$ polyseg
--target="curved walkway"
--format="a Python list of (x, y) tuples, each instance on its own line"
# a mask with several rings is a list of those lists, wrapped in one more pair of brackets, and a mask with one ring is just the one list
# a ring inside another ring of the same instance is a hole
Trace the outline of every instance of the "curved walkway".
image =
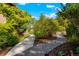
[(64, 43), (66, 43), (66, 38), (62, 37), (60, 37), (55, 40), (53, 40), (46, 44), (39, 44), (35, 45), (32, 47), (23, 51), (22, 53), (16, 54), (16, 56), (45, 56), (45, 54), (46, 54), (53, 49), (59, 46)]
[(6, 55), (7, 56), (13, 56), (17, 54), (21, 54), (20, 53), (22, 54), (22, 52), (28, 49), (33, 46), (35, 38), (34, 35), (30, 35), (29, 37), (25, 39), (21, 42), (14, 46)]

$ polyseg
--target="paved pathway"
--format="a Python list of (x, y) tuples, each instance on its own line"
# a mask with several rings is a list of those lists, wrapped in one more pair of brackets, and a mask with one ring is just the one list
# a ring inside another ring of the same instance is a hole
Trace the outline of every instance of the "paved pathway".
[(24, 51), (33, 46), (35, 38), (33, 35), (31, 35), (23, 41), (14, 46), (6, 55), (7, 56), (12, 56), (17, 54), (21, 54), (20, 53), (22, 54), (23, 50)]
[(45, 44), (39, 44), (35, 45), (32, 47), (22, 52), (23, 53), (16, 54), (16, 56), (43, 56), (53, 49), (62, 44), (66, 42), (66, 38), (62, 37), (60, 37), (55, 40), (49, 41), (49, 43)]

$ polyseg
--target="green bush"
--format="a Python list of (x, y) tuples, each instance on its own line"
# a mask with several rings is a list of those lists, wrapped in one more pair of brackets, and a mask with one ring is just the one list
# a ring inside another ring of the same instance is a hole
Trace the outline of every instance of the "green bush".
[(54, 27), (52, 23), (54, 22), (50, 21), (53, 19), (48, 18), (44, 15), (41, 15), (39, 20), (37, 20), (34, 24), (34, 33), (37, 39), (38, 38), (47, 38), (52, 37), (52, 33), (55, 28), (54, 29), (55, 25)]
[(9, 36), (7, 40), (8, 42), (6, 43), (10, 46), (12, 46), (18, 43), (18, 41), (17, 37), (10, 34), (7, 36)]
[(18, 44), (17, 38), (11, 34), (7, 32), (4, 32), (0, 31), (0, 48), (2, 48), (6, 46), (12, 46), (16, 44), (17, 42)]
[(40, 30), (34, 32), (34, 33), (37, 39), (38, 38), (44, 38), (46, 34), (46, 30), (42, 28), (38, 29)]
[(68, 42), (73, 43), (77, 43), (78, 41), (78, 31), (76, 27), (75, 28), (74, 24), (69, 24), (68, 28), (66, 29)]
[[(3, 46), (4, 43), (8, 45), (13, 45), (17, 43), (17, 40), (19, 42), (25, 38), (25, 34), (24, 33), (26, 33), (26, 30), (27, 30), (29, 24), (29, 22), (31, 20), (31, 15), (28, 14), (26, 11), (23, 11), (18, 8), (16, 6), (11, 6), (11, 3), (0, 3), (0, 14), (2, 14), (6, 18), (6, 23), (5, 24), (2, 24), (2, 23), (0, 24), (0, 30), (2, 32), (3, 31), (4, 33), (7, 33), (7, 34), (1, 34), (1, 37), (2, 39), (1, 39), (1, 46)], [(2, 40), (4, 41), (2, 42)], [(3, 42), (5, 42), (3, 43)], [(4, 39), (4, 40), (3, 40)], [(20, 39), (21, 39), (21, 40)], [(6, 42), (7, 42), (7, 43)]]

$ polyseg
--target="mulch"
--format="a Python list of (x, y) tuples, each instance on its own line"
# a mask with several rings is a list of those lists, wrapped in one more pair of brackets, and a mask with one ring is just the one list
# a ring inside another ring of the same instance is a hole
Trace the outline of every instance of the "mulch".
[(7, 48), (0, 50), (0, 56), (4, 56), (10, 51), (12, 47), (7, 47)]
[(66, 43), (63, 44), (50, 51), (47, 55), (48, 56), (57, 56), (57, 53), (60, 51), (65, 51), (66, 56), (72, 56), (71, 54), (72, 52), (74, 56), (79, 56), (79, 54), (74, 53), (73, 49), (77, 47), (79, 47), (79, 44), (78, 46), (74, 44)]

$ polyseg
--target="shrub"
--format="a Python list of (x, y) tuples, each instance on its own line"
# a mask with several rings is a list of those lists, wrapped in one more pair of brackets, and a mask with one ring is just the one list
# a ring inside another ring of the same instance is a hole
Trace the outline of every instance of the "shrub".
[(44, 38), (46, 34), (46, 33), (45, 29), (41, 28), (39, 30), (34, 32), (34, 33), (37, 39), (38, 38)]
[(38, 38), (47, 38), (52, 37), (52, 33), (54, 32), (55, 27), (52, 21), (51, 20), (53, 19), (48, 18), (44, 15), (41, 15), (39, 20), (34, 23), (34, 33), (37, 39)]
[(18, 41), (17, 37), (12, 35), (12, 34), (7, 35), (9, 36), (7, 40), (7, 44), (10, 46), (12, 46), (18, 43)]
[(78, 31), (76, 27), (75, 28), (74, 24), (69, 24), (68, 28), (66, 29), (68, 42), (73, 43), (77, 43), (78, 41)]
[(16, 44), (18, 42), (16, 37), (11, 34), (7, 32), (4, 32), (0, 31), (0, 48), (2, 48), (6, 46), (12, 46)]
[[(4, 34), (0, 36), (4, 39), (1, 39), (1, 42), (2, 40), (5, 39), (4, 41), (9, 43), (7, 43), (8, 45), (14, 45), (15, 43), (17, 43), (17, 39), (19, 43), (20, 41), (23, 40), (25, 37), (24, 33), (26, 33), (26, 30), (27, 30), (29, 24), (29, 21), (31, 20), (31, 15), (28, 14), (26, 11), (19, 10), (19, 8), (17, 8), (16, 6), (12, 6), (9, 3), (6, 4), (6, 3), (0, 3), (0, 14), (2, 14), (6, 18), (6, 23), (5, 24), (0, 24), (0, 30), (2, 32), (3, 31), (4, 33), (7, 33), (7, 35), (6, 34)], [(5, 36), (5, 37), (4, 37)], [(8, 38), (7, 37), (8, 37)], [(7, 39), (7, 40), (6, 40)], [(21, 39), (21, 40), (20, 40)], [(3, 42), (2, 43), (3, 43)]]

